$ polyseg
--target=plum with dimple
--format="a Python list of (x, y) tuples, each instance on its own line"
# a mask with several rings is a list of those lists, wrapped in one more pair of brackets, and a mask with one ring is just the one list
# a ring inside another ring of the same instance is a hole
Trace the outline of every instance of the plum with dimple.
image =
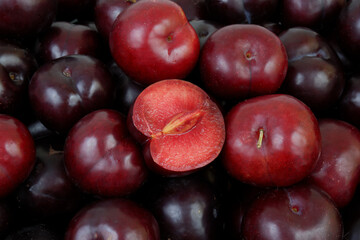
[(205, 88), (216, 97), (224, 99), (242, 99), (276, 92), (280, 87), (285, 77), (287, 70), (288, 62), (285, 48), (277, 36), (265, 28), (257, 25), (247, 24), (233, 24), (221, 28), (212, 34), (207, 40), (202, 49), (199, 61), (201, 77)]
[(261, 186), (288, 186), (299, 182), (310, 174), (319, 158), (321, 151), (321, 141), (320, 132), (317, 120), (309, 108), (299, 100), (289, 95), (281, 94), (272, 94), (249, 99), (239, 103), (230, 110), (226, 117), (226, 139), (222, 155), (222, 159), (225, 167), (229, 173), (237, 179), (246, 183)]
[(273, 189), (266, 193), (261, 194), (257, 199), (252, 202), (244, 217), (242, 228), (244, 239), (249, 240), (254, 239), (258, 240), (275, 239), (280, 240), (284, 239), (288, 240), (295, 239), (317, 239), (338, 240), (342, 239), (343, 233), (343, 223), (339, 211), (328, 197), (317, 190), (317, 189), (301, 185), (296, 185), (288, 188)]

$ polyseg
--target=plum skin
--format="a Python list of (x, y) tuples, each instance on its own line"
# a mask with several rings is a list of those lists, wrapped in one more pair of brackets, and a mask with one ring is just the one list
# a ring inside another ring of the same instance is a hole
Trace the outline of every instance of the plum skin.
[(161, 80), (175, 78), (183, 79), (188, 75), (195, 66), (199, 56), (200, 48), (199, 40), (195, 31), (188, 21), (181, 7), (174, 2), (166, 0), (143, 0), (130, 6), (118, 16), (113, 25), (109, 38), (109, 42), (111, 53), (115, 61), (119, 66), (130, 78), (139, 83), (146, 86)]
[(286, 75), (288, 64), (287, 56), (285, 48), (280, 40), (276, 35), (265, 28), (257, 25), (249, 24), (233, 24), (221, 28), (211, 35), (203, 46), (199, 60), (201, 79), (205, 87), (210, 93), (219, 98), (229, 100), (237, 99), (236, 100), (273, 93), (279, 89)]
[(6, 115), (0, 114), (0, 160), (0, 197), (4, 197), (11, 193), (17, 187), (28, 177), (35, 163), (36, 157), (35, 144), (31, 135), (25, 125), (16, 118)]
[(65, 166), (68, 174), (75, 184), (85, 192), (106, 197), (117, 197), (130, 194), (137, 190), (147, 178), (148, 172), (145, 166), (141, 152), (138, 146), (130, 136), (126, 128), (126, 120), (120, 113), (114, 110), (106, 109), (102, 109), (90, 113), (81, 119), (71, 130), (66, 139), (64, 150)]
[(309, 108), (299, 100), (289, 95), (281, 94), (272, 94), (249, 99), (238, 104), (232, 108), (225, 118), (226, 130), (226, 138), (222, 154), (222, 161), (229, 174), (241, 181), (260, 186), (288, 186), (296, 183), (300, 181), (310, 174), (319, 158), (321, 151), (321, 141), (320, 132), (317, 120)]

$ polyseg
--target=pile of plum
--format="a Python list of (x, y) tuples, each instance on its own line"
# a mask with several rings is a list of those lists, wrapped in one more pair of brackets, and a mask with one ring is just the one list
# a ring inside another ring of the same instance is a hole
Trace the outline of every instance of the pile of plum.
[(360, 69), (360, 0), (15, 0), (0, 0), (0, 239), (11, 240), (225, 240), (301, 240), (352, 240), (360, 238)]

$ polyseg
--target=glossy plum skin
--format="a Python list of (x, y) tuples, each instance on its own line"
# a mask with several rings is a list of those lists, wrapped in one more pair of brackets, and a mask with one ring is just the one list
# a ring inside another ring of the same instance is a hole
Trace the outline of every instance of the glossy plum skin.
[(193, 20), (191, 20), (190, 23), (193, 27), (197, 34), (200, 42), (200, 49), (202, 49), (205, 43), (212, 33), (224, 26), (222, 25), (212, 21), (195, 19)]
[(91, 113), (82, 118), (72, 129), (67, 137), (64, 150), (65, 154), (65, 165), (69, 175), (76, 185), (86, 192), (91, 194), (109, 197), (121, 196), (129, 194), (137, 190), (145, 180), (147, 176), (147, 169), (144, 163), (143, 157), (139, 148), (130, 136), (126, 128), (126, 120), (121, 114), (113, 110), (102, 109)]
[(142, 240), (160, 240), (160, 234), (158, 224), (156, 220), (150, 212), (140, 207), (132, 201), (123, 199), (115, 199), (103, 200), (87, 206), (78, 213), (71, 221), (66, 233), (65, 240), (78, 240), (89, 239), (93, 240), (102, 239), (113, 239), (124, 240), (129, 239), (130, 235), (133, 239)]
[(338, 107), (338, 111), (340, 118), (354, 125), (359, 128), (360, 128), (360, 100), (358, 96), (359, 96), (360, 92), (360, 76), (359, 74), (355, 74), (352, 76), (347, 80), (345, 88), (342, 96), (339, 102)]
[(115, 79), (116, 84), (115, 97), (115, 101), (114, 105), (116, 109), (125, 115), (128, 115), (128, 113), (130, 109), (134, 103), (138, 95), (144, 90), (143, 86), (133, 81), (119, 68), (115, 62), (112, 62), (108, 65), (110, 65), (109, 69), (112, 74), (114, 79)]
[[(275, 0), (231, 0), (227, 1), (223, 0), (205, 0), (206, 5), (208, 9), (210, 15), (212, 19), (218, 22), (229, 25), (229, 24), (250, 23), (250, 24), (261, 23), (271, 19), (275, 15), (278, 4), (281, 1)], [(263, 10), (266, 9), (266, 11)]]
[(200, 48), (199, 40), (195, 31), (188, 22), (184, 13), (180, 6), (171, 1), (161, 0), (143, 0), (129, 7), (126, 11), (122, 12), (115, 21), (110, 36), (110, 50), (115, 61), (124, 72), (133, 80), (141, 84), (146, 85), (162, 80), (175, 78), (182, 79), (186, 77), (194, 67), (198, 59)]
[(335, 31), (336, 33), (337, 41), (341, 48), (348, 57), (353, 60), (359, 60), (360, 48), (360, 31), (357, 25), (360, 18), (360, 2), (352, 0), (353, 1), (348, 1), (341, 13), (338, 20), (337, 27)]
[(337, 19), (342, 9), (346, 5), (346, 0), (330, 0), (326, 1), (318, 0), (303, 0), (300, 5), (298, 0), (283, 0), (281, 7), (282, 20), (284, 24), (288, 27), (300, 26), (307, 27), (318, 30), (324, 30), (324, 28), (328, 28), (333, 26)]
[(330, 199), (316, 189), (301, 185), (285, 188), (275, 189), (263, 194), (252, 202), (244, 217), (242, 228), (245, 240), (271, 240), (276, 239), (280, 240), (305, 239), (316, 239), (341, 240), (343, 235), (343, 226), (341, 217), (338, 210)]
[(212, 162), (219, 154), (222, 148), (225, 137), (225, 126), (223, 116), (219, 108), (201, 88), (187, 81), (175, 79), (168, 79), (153, 84), (144, 89), (137, 98), (134, 104), (131, 118), (135, 127), (140, 133), (148, 138), (148, 140), (143, 148), (146, 163), (155, 172), (165, 175), (182, 175), (199, 169)]
[(49, 137), (47, 138), (36, 142), (36, 153), (37, 161), (32, 172), (25, 182), (16, 190), (16, 199), (21, 210), (37, 218), (46, 219), (56, 218), (73, 214), (82, 205), (83, 196), (78, 188), (76, 188), (67, 174), (64, 167), (64, 163), (63, 140), (55, 140)]
[(136, 0), (96, 0), (95, 9), (94, 7), (95, 19), (95, 23), (98, 30), (104, 39), (108, 40), (113, 24), (115, 21), (118, 15), (128, 7), (134, 3), (136, 3)]
[(11, 37), (20, 39), (23, 38), (35, 37), (42, 31), (49, 27), (55, 18), (57, 7), (57, 1), (41, 0), (32, 1), (26, 0), (4, 0), (0, 2), (0, 35), (7, 37)]
[(325, 111), (333, 107), (340, 97), (343, 91), (345, 84), (345, 79), (342, 70), (336, 65), (330, 63), (320, 58), (310, 58), (306, 57), (303, 59), (289, 63), (288, 72), (282, 88), (282, 92), (289, 94), (298, 98), (308, 105), (314, 112), (320, 112)]
[(0, 113), (14, 115), (18, 115), (25, 107), (28, 100), (27, 93), (28, 89), (28, 85), (33, 74), (38, 67), (37, 59), (27, 50), (10, 42), (4, 42), (0, 41)]
[(98, 30), (104, 39), (108, 40), (113, 25), (118, 15), (127, 8), (131, 5), (137, 2), (136, 0), (130, 0), (132, 1), (124, 0), (97, 0), (95, 6), (94, 10), (95, 12), (95, 23)]
[(261, 26), (249, 24), (234, 24), (222, 28), (212, 34), (205, 43), (200, 56), (200, 71), (202, 80), (206, 89), (215, 96), (225, 99), (239, 99), (273, 93), (279, 89), (286, 75), (288, 63), (285, 49), (279, 38), (273, 33)]
[(286, 49), (288, 57), (288, 72), (281, 88), (281, 92), (295, 96), (309, 106), (315, 113), (323, 112), (334, 106), (339, 99), (343, 91), (345, 84), (345, 78), (340, 61), (336, 54), (329, 44), (317, 33), (310, 29), (302, 27), (294, 27), (282, 32), (279, 37)]
[(0, 197), (4, 197), (8, 195), (28, 177), (35, 163), (35, 144), (28, 130), (24, 124), (15, 118), (10, 116), (1, 114), (0, 117)]
[(144, 197), (146, 200), (145, 205), (154, 215), (158, 222), (162, 240), (172, 239), (173, 240), (216, 240), (221, 238), (221, 213), (219, 196), (212, 186), (206, 180), (195, 173), (195, 174), (184, 177), (160, 179), (162, 178), (153, 179), (151, 183), (147, 185), (145, 189), (146, 193)]
[(314, 170), (310, 175), (308, 181), (326, 192), (333, 200), (337, 207), (341, 208), (347, 205), (353, 197), (355, 191), (360, 179), (360, 131), (353, 126), (343, 121), (332, 119), (320, 119), (319, 124), (322, 141), (322, 152)]
[(222, 159), (225, 167), (230, 175), (243, 182), (261, 186), (288, 186), (299, 182), (311, 173), (320, 155), (321, 150), (320, 133), (317, 120), (309, 108), (299, 100), (289, 95), (277, 94), (255, 97), (244, 101), (233, 107), (227, 115), (225, 120), (226, 128), (226, 138), (222, 154)]
[(36, 71), (31, 80), (29, 86), (29, 97), (33, 108), (40, 121), (48, 128), (52, 130), (63, 134), (68, 132), (71, 127), (82, 117), (88, 113), (97, 109), (109, 107), (113, 101), (114, 89), (114, 85), (110, 73), (103, 63), (96, 59), (89, 56), (81, 55), (70, 55), (58, 59), (43, 65)]
[(174, 2), (178, 4), (183, 10), (186, 16), (189, 21), (197, 19), (197, 20), (201, 20), (208, 19), (210, 18), (207, 7), (206, 6), (206, 1), (204, 0), (171, 0)]
[(73, 23), (65, 22), (54, 22), (49, 29), (39, 36), (36, 45), (36, 54), (38, 59), (43, 63), (65, 56), (75, 54), (79, 54), (88, 55), (94, 57), (99, 58), (101, 54), (101, 48), (102, 44), (100, 36), (98, 32), (94, 30), (87, 26)]

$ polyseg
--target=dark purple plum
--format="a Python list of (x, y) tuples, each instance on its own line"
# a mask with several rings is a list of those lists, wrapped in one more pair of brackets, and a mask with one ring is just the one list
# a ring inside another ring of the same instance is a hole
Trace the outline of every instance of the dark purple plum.
[(38, 60), (43, 63), (65, 56), (75, 54), (79, 54), (88, 55), (93, 57), (100, 58), (103, 51), (103, 44), (99, 33), (88, 26), (75, 23), (65, 22), (61, 21), (59, 22), (54, 22), (48, 30), (38, 37), (35, 49)]
[(34, 38), (41, 32), (48, 28), (54, 20), (56, 15), (57, 7), (57, 1), (47, 0), (15, 0), (2, 0), (0, 3), (0, 35), (5, 37), (16, 38), (22, 40), (25, 38)]
[(142, 185), (146, 178), (148, 172), (143, 159), (140, 148), (130, 136), (126, 127), (126, 122), (125, 117), (115, 110), (102, 109), (88, 114), (79, 121), (75, 125), (67, 136), (64, 150), (65, 154), (65, 164), (68, 174), (76, 185), (84, 191), (90, 194), (106, 197), (116, 197), (128, 195), (134, 192)]
[(144, 240), (159, 240), (160, 236), (158, 224), (155, 218), (151, 213), (130, 200), (120, 199), (113, 198), (115, 199), (104, 200), (94, 203), (85, 207), (80, 211), (76, 215), (70, 222), (66, 233), (65, 240), (78, 240), (91, 239), (95, 240), (99, 239), (112, 239), (125, 240), (129, 239)]
[(343, 9), (340, 15), (338, 20), (336, 29), (334, 31), (337, 37), (337, 41), (341, 48), (347, 56), (353, 60), (360, 60), (360, 28), (358, 27), (358, 23), (360, 20), (360, 1), (356, 0), (349, 0), (346, 5)]
[(329, 61), (335, 64), (339, 64), (339, 60), (335, 52), (322, 36), (315, 31), (308, 28), (302, 27), (294, 27), (286, 30), (279, 35), (280, 39), (283, 43), (286, 49), (287, 55), (289, 61), (293, 61), (298, 60), (305, 57), (318, 57)]
[(286, 49), (288, 57), (288, 69), (286, 77), (281, 87), (281, 91), (294, 96), (301, 100), (311, 108), (315, 113), (324, 112), (332, 107), (339, 99), (343, 91), (345, 83), (345, 79), (341, 64), (336, 54), (331, 47), (320, 35), (311, 29), (300, 27), (295, 27), (287, 30), (280, 34), (280, 38)]
[(25, 102), (28, 102), (28, 85), (31, 78), (35, 71), (37, 70), (38, 66), (36, 59), (29, 51), (15, 44), (0, 41), (0, 113), (19, 116), (21, 112), (28, 106)]
[(63, 139), (46, 138), (37, 143), (36, 151), (37, 161), (32, 172), (25, 182), (17, 189), (16, 197), (21, 210), (39, 219), (45, 219), (56, 218), (68, 215), (73, 214), (79, 209), (82, 203), (83, 197), (79, 189), (75, 187), (75, 186), (67, 174), (64, 167)]
[(279, 89), (285, 78), (288, 66), (288, 61), (285, 48), (278, 36), (261, 26), (253, 24), (232, 24), (221, 28), (214, 32), (206, 41), (201, 51), (199, 62), (201, 78), (205, 89), (211, 94), (220, 99), (229, 100), (237, 100), (262, 95), (274, 93)]
[(104, 39), (108, 40), (112, 27), (113, 24), (119, 14), (132, 4), (137, 2), (137, 0), (96, 0), (95, 9), (94, 7), (95, 15), (95, 23), (99, 32), (102, 36)]
[(299, 26), (308, 27), (317, 30), (321, 30), (328, 29), (333, 27), (342, 9), (346, 5), (346, 0), (329, 0), (325, 1), (321, 0), (304, 0), (300, 1), (296, 0), (283, 0), (282, 3), (280, 12), (283, 18), (282, 20), (284, 24), (288, 27), (294, 27)]
[(82, 117), (88, 113), (95, 110), (108, 107), (112, 104), (115, 86), (110, 73), (104, 64), (98, 60), (89, 56), (81, 55), (70, 55), (55, 60), (41, 66), (32, 77), (29, 86), (29, 95), (32, 107), (41, 122), (49, 129), (61, 133), (65, 133)]
[(325, 60), (318, 58), (304, 57), (303, 59), (291, 62), (289, 64), (287, 75), (282, 86), (282, 91), (285, 93), (290, 94), (298, 98), (308, 105), (314, 112), (322, 112), (332, 108), (339, 99), (344, 89), (345, 81), (342, 70), (336, 65), (332, 64)]
[(183, 9), (186, 16), (189, 21), (194, 20), (205, 20), (210, 18), (210, 16), (208, 12), (206, 4), (206, 0), (171, 0), (176, 3)]
[(217, 30), (224, 26), (220, 24), (212, 21), (207, 20), (203, 20), (195, 19), (193, 20), (191, 20), (190, 23), (195, 30), (199, 38), (200, 44), (200, 46), (201, 50), (206, 41), (210, 36), (213, 33)]
[(261, 23), (272, 19), (277, 11), (278, 4), (279, 0), (205, 0), (206, 5), (208, 9), (209, 15), (214, 20), (220, 23), (227, 24), (251, 23), (252, 24), (257, 23)]
[(193, 174), (185, 177), (169, 178), (168, 179), (160, 178), (152, 181), (149, 185), (145, 185), (146, 189), (146, 193), (144, 199), (146, 205), (153, 213), (159, 224), (162, 240), (172, 239), (173, 240), (180, 240), (184, 239), (191, 240), (211, 240), (220, 239), (222, 227), (221, 212), (220, 205), (217, 193), (209, 182)]
[(335, 119), (320, 119), (319, 124), (321, 135), (321, 155), (313, 171), (309, 176), (308, 181), (324, 191), (331, 197), (337, 207), (341, 208), (347, 205), (351, 201), (360, 180), (360, 131), (355, 127), (345, 122)]
[(346, 85), (343, 94), (339, 102), (338, 108), (339, 116), (342, 119), (354, 125), (358, 128), (360, 128), (360, 97), (359, 99), (360, 91), (360, 75), (358, 74), (354, 74), (347, 80)]
[(244, 217), (242, 227), (243, 235), (245, 240), (271, 240), (275, 239), (279, 240), (306, 239), (318, 239), (337, 240), (341, 240), (343, 236), (343, 225), (340, 213), (331, 200), (327, 196), (315, 189), (307, 186), (296, 185), (288, 188), (282, 188), (271, 190), (269, 192), (261, 194), (257, 199), (252, 202)]
[(266, 189), (260, 188), (237, 181), (233, 178), (230, 182), (225, 200), (224, 207), (225, 220), (224, 225), (225, 223), (224, 230), (225, 228), (226, 239), (231, 240), (235, 240), (242, 239), (242, 224), (244, 216), (247, 210), (253, 201)]
[(114, 107), (119, 111), (125, 115), (127, 115), (131, 107), (139, 94), (143, 91), (144, 87), (132, 80), (119, 68), (115, 62), (112, 62), (109, 69), (112, 74), (115, 81), (117, 83), (115, 93), (115, 100)]

